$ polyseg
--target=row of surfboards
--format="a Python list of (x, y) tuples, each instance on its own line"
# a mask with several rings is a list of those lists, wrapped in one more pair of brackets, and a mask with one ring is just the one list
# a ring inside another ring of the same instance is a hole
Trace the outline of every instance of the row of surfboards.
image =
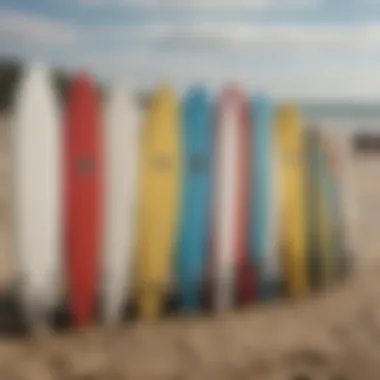
[(301, 114), (295, 106), (285, 105), (277, 107), (266, 97), (249, 98), (239, 86), (226, 86), (218, 98), (213, 100), (201, 85), (190, 89), (181, 100), (169, 85), (158, 87), (145, 111), (141, 112), (133, 94), (119, 85), (111, 87), (102, 106), (92, 76), (82, 73), (73, 78), (65, 108), (59, 110), (48, 70), (41, 65), (32, 64), (26, 69), (17, 94), (12, 133), (13, 169), (14, 248), (22, 277), (19, 288), (22, 307), (30, 324), (37, 327), (67, 297), (71, 319), (77, 327), (94, 323), (96, 305), (100, 298), (102, 319), (108, 323), (120, 322), (125, 304), (134, 302), (141, 318), (157, 318), (162, 312), (167, 295), (177, 294), (183, 314), (200, 308), (201, 298), (205, 293), (216, 311), (231, 309), (237, 302), (243, 304), (278, 297), (285, 292), (293, 297), (305, 296), (313, 289), (326, 285), (343, 273), (347, 260), (341, 228), (338, 180), (321, 132), (316, 128), (304, 128)]

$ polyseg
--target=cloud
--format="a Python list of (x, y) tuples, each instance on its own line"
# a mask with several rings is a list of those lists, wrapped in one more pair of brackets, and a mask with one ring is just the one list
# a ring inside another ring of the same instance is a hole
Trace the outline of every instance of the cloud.
[[(47, 59), (71, 70), (80, 67), (86, 67), (94, 71), (100, 79), (117, 80), (125, 78), (126, 82), (138, 87), (151, 88), (159, 81), (168, 80), (182, 90), (190, 84), (200, 81), (215, 89), (227, 81), (236, 79), (244, 83), (253, 92), (263, 90), (277, 97), (339, 98), (343, 97), (378, 98), (380, 86), (380, 69), (377, 64), (380, 54), (380, 24), (322, 25), (249, 23), (225, 22), (217, 21), (205, 23), (190, 20), (180, 23), (175, 20), (169, 22), (121, 24), (86, 24), (65, 22), (28, 12), (2, 11), (0, 15), (0, 46), (4, 47), (4, 40), (11, 45), (33, 47), (42, 46)], [(209, 0), (208, 5), (217, 3)], [(237, 0), (242, 6), (244, 1)]]
[(88, 27), (81, 29), (81, 37), (88, 40), (117, 41), (121, 44), (126, 43), (135, 43), (141, 47), (168, 50), (201, 52), (210, 54), (216, 51), (224, 51), (233, 53), (250, 52), (273, 52), (289, 53), (301, 55), (320, 54), (326, 52), (337, 55), (355, 51), (365, 53), (380, 51), (380, 24), (348, 26), (300, 25), (293, 24), (277, 25), (222, 22), (208, 23), (189, 22), (180, 24), (156, 23), (121, 26), (116, 25)]
[(69, 44), (76, 41), (77, 35), (75, 30), (72, 25), (49, 19), (37, 14), (15, 11), (0, 11), (0, 41), (4, 42), (21, 43), (34, 43), (42, 45), (61, 44)]
[(365, 26), (315, 26), (293, 25), (275, 25), (231, 24), (225, 23), (217, 25), (209, 23), (177, 26), (161, 25), (151, 25), (145, 29), (140, 27), (132, 29), (128, 32), (134, 36), (144, 37), (176, 48), (221, 48), (234, 50), (239, 49), (273, 48), (321, 49), (326, 48), (341, 48), (345, 49), (356, 48), (369, 48), (380, 49), (380, 25), (376, 24)]
[(79, 4), (84, 6), (96, 8), (99, 7), (115, 7), (138, 8), (165, 9), (169, 8), (174, 9), (197, 9), (202, 10), (207, 9), (220, 10), (225, 9), (238, 10), (242, 9), (259, 10), (267, 10), (276, 9), (287, 10), (311, 8), (317, 7), (323, 0), (74, 0)]

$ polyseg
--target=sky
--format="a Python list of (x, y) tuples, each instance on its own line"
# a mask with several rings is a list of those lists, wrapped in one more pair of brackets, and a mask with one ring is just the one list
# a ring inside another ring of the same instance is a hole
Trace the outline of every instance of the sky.
[(380, 0), (0, 0), (0, 56), (42, 61), (51, 66), (56, 66), (71, 71), (84, 68), (89, 70), (100, 80), (106, 82), (124, 82), (128, 85), (148, 90), (164, 80), (173, 83), (180, 91), (192, 84), (201, 82), (216, 91), (226, 82), (237, 81), (254, 93), (264, 93), (278, 98), (380, 100)]

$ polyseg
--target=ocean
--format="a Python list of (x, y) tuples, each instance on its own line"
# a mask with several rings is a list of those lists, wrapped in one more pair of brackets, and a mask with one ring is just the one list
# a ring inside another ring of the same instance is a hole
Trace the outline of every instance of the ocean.
[(366, 119), (371, 120), (380, 120), (380, 104), (348, 103), (306, 103), (301, 105), (305, 116), (312, 119), (321, 119), (319, 118), (328, 119), (351, 119), (362, 120)]
[(380, 131), (380, 103), (377, 103), (339, 102), (319, 103), (305, 102), (304, 104), (300, 103), (304, 118), (308, 124), (316, 125), (328, 129), (337, 129), (341, 131), (352, 131), (356, 132), (361, 131)]

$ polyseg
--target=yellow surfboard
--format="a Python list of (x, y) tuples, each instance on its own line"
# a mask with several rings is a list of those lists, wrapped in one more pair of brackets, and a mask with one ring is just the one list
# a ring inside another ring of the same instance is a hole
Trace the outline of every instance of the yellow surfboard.
[(276, 124), (276, 142), (280, 159), (279, 180), (279, 184), (281, 191), (281, 243), (287, 291), (292, 297), (299, 297), (307, 294), (308, 290), (307, 259), (306, 216), (305, 193), (306, 189), (305, 184), (305, 161), (304, 142), (302, 125), (303, 121), (299, 110), (295, 106), (289, 105), (283, 105), (278, 109)]
[(179, 213), (180, 181), (180, 165), (181, 161), (179, 104), (176, 94), (169, 86), (161, 86), (156, 92), (149, 107), (142, 139), (142, 150), (140, 178), (140, 189), (139, 232), (137, 258), (137, 302), (140, 315), (144, 318), (155, 318), (159, 316), (166, 295), (172, 280), (172, 269)]

